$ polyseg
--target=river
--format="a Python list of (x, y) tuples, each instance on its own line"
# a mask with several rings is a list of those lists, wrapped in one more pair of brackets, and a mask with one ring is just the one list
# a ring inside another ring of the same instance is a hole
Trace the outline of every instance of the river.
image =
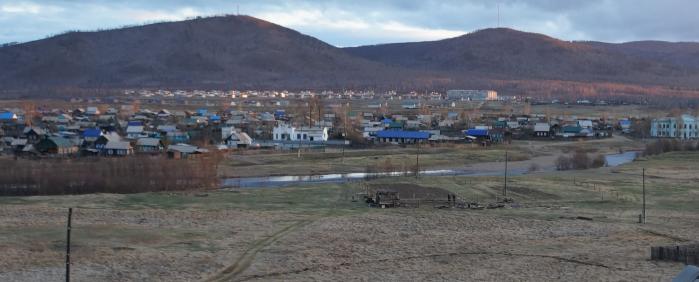
[[(249, 177), (231, 178), (224, 179), (222, 185), (225, 188), (269, 188), (289, 186), (297, 184), (320, 183), (341, 183), (361, 180), (365, 178), (407, 176), (414, 175), (414, 172), (368, 173), (357, 172), (359, 173), (344, 173), (312, 175), (290, 176)], [(477, 165), (472, 165), (467, 168), (452, 169), (426, 170), (420, 171), (420, 176), (497, 176), (504, 175), (502, 169), (485, 169), (492, 166), (482, 166), (481, 168)], [(606, 166), (613, 167), (632, 162), (637, 157), (638, 152), (632, 151), (622, 153), (605, 155)], [(531, 172), (528, 168), (521, 166), (514, 165), (508, 169), (508, 175), (512, 176), (523, 175)], [(553, 171), (553, 167), (546, 167), (538, 171)]]

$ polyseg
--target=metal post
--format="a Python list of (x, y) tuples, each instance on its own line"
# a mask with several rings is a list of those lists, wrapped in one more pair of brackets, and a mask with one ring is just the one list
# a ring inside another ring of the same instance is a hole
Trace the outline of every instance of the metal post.
[(642, 194), (643, 192), (642, 200), (643, 204), (642, 205), (642, 223), (646, 224), (646, 199), (645, 180), (645, 168), (643, 168), (642, 171)]
[(508, 165), (508, 153), (509, 152), (505, 151), (505, 179), (504, 185), (503, 196), (506, 197), (507, 195), (507, 183)]
[(65, 277), (67, 282), (71, 281), (70, 280), (70, 242), (71, 228), (72, 208), (69, 208), (68, 213), (67, 230), (66, 251), (66, 273)]

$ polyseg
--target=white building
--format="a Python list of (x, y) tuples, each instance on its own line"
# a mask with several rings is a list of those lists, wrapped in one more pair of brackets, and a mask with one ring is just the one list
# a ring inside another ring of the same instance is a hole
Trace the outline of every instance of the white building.
[(447, 90), (447, 99), (451, 100), (472, 101), (491, 101), (498, 100), (498, 96), (496, 91), (492, 90)]
[(672, 117), (660, 118), (651, 120), (651, 137), (666, 138), (694, 139), (699, 138), (699, 123), (697, 122), (697, 118), (690, 115), (684, 114), (679, 119)]
[(278, 141), (309, 141), (320, 142), (328, 140), (328, 127), (304, 127), (296, 128), (292, 126), (285, 124), (281, 124), (273, 128), (273, 140)]

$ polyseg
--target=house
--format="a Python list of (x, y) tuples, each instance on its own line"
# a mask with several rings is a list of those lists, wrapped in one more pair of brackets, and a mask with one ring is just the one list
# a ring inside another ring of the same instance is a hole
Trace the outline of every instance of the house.
[(564, 126), (562, 127), (560, 135), (565, 138), (574, 137), (579, 136), (581, 133), (583, 129), (582, 127), (575, 125), (576, 126), (569, 125), (568, 126)]
[(58, 155), (65, 156), (74, 154), (78, 152), (78, 147), (69, 140), (65, 138), (61, 137), (49, 137), (41, 140), (34, 146), (39, 153), (45, 154)]
[(161, 140), (157, 138), (139, 138), (136, 142), (136, 151), (142, 153), (159, 153), (163, 152), (164, 146)]
[(273, 140), (278, 141), (301, 141), (322, 142), (328, 140), (328, 127), (306, 127), (296, 128), (292, 126), (285, 124), (281, 124), (273, 128)]
[(177, 131), (172, 132), (168, 132), (166, 135), (167, 140), (168, 140), (174, 143), (180, 143), (189, 141), (190, 137), (188, 133), (177, 130)]
[(95, 115), (99, 115), (101, 114), (100, 110), (96, 107), (87, 107), (85, 111), (85, 114), (94, 116)]
[(652, 137), (656, 137), (660, 138), (667, 137), (678, 137), (677, 119), (672, 117), (653, 119), (651, 123), (650, 133)]
[(239, 148), (246, 147), (252, 144), (252, 139), (247, 133), (241, 132), (237, 130), (233, 127), (225, 127), (221, 129), (223, 142), (230, 148)]
[(170, 145), (167, 150), (167, 154), (168, 158), (175, 159), (185, 159), (193, 157), (197, 155), (202, 154), (208, 152), (208, 150), (199, 148), (188, 144), (179, 143), (175, 145)]
[(472, 101), (493, 101), (498, 99), (497, 92), (493, 90), (447, 90), (446, 95), (448, 100)]
[(164, 135), (166, 135), (171, 132), (175, 132), (177, 131), (177, 127), (174, 125), (158, 125), (157, 128), (158, 131)]
[(430, 138), (430, 133), (426, 132), (416, 131), (390, 130), (383, 130), (375, 133), (376, 140), (380, 142), (390, 143), (407, 144), (411, 144), (420, 142), (424, 142)]
[(625, 119), (619, 121), (619, 126), (622, 132), (625, 133), (630, 133), (631, 131), (631, 121), (627, 119)]
[(73, 117), (67, 114), (60, 114), (55, 117), (55, 121), (54, 122), (61, 124), (65, 124), (70, 123), (73, 121)]
[(247, 134), (243, 132), (233, 131), (225, 140), (224, 138), (224, 143), (230, 148), (242, 148), (250, 146), (252, 143), (252, 138), (250, 138)]
[(489, 138), (491, 142), (498, 143), (505, 141), (506, 131), (504, 128), (494, 128), (496, 129), (489, 130), (488, 133), (488, 138)]
[(489, 131), (488, 129), (474, 128), (473, 129), (469, 129), (464, 132), (466, 136), (470, 138), (471, 139), (488, 139), (489, 137)]
[(147, 137), (145, 136), (144, 135), (144, 126), (140, 125), (128, 125), (126, 131), (126, 138), (129, 139), (137, 139), (141, 137)]
[(165, 109), (161, 109), (157, 114), (157, 117), (162, 118), (168, 118), (172, 115), (169, 111)]
[(416, 109), (420, 107), (420, 103), (414, 100), (406, 100), (408, 101), (404, 101), (401, 103), (401, 107), (404, 109)]
[(24, 136), (28, 139), (30, 143), (35, 143), (42, 139), (46, 134), (46, 132), (42, 129), (37, 127), (33, 127), (29, 126), (30, 127), (25, 127), (23, 131), (23, 136)]
[(102, 154), (108, 156), (123, 156), (132, 155), (134, 150), (131, 145), (128, 141), (120, 141), (112, 140), (107, 142), (101, 150)]
[(365, 126), (362, 132), (363, 136), (363, 138), (372, 138), (374, 135), (375, 137), (376, 132), (384, 130), (384, 128), (383, 127), (375, 126)]
[(694, 139), (699, 138), (699, 123), (696, 117), (689, 115), (685, 114), (681, 116), (681, 123), (679, 135), (680, 139)]
[(549, 137), (550, 135), (551, 128), (549, 124), (547, 123), (536, 123), (534, 127), (534, 136), (539, 137)]
[(329, 135), (328, 134), (328, 127), (301, 127), (296, 130), (296, 141), (300, 141), (323, 142), (328, 140)]
[(20, 151), (28, 144), (28, 140), (26, 139), (17, 138), (13, 138), (10, 144), (10, 146), (15, 152)]
[(590, 120), (578, 120), (577, 122), (579, 127), (584, 128), (592, 128), (593, 126), (593, 122)]
[(0, 123), (4, 123), (13, 122), (17, 121), (18, 117), (15, 113), (11, 112), (0, 112)]
[(216, 124), (221, 122), (221, 117), (217, 115), (212, 115), (210, 116), (209, 117), (209, 122)]
[(83, 131), (82, 136), (84, 141), (89, 142), (95, 142), (99, 137), (103, 135), (103, 133), (101, 129), (97, 128), (88, 128)]
[(122, 137), (115, 133), (111, 133), (109, 134), (105, 134), (101, 135), (94, 141), (93, 145), (95, 150), (101, 151), (108, 142), (113, 141), (120, 141)]

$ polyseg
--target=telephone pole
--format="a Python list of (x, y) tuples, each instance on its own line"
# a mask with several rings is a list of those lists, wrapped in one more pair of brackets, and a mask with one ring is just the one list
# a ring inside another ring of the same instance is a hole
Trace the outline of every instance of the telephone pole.
[(505, 174), (504, 181), (505, 179), (504, 185), (503, 196), (506, 197), (507, 195), (507, 183), (508, 165), (508, 153), (509, 152), (505, 151)]
[(67, 229), (66, 253), (66, 263), (65, 261), (66, 267), (66, 273), (65, 277), (67, 282), (71, 281), (70, 280), (70, 242), (71, 228), (72, 208), (69, 208), (68, 212)]
[(415, 139), (417, 140), (417, 145), (416, 162), (416, 166), (415, 177), (418, 178), (420, 170), (419, 163), (420, 145), (420, 141), (419, 139)]
[(643, 193), (642, 200), (642, 223), (645, 224), (646, 222), (646, 198), (645, 179), (645, 168), (643, 168), (642, 171), (642, 195)]

